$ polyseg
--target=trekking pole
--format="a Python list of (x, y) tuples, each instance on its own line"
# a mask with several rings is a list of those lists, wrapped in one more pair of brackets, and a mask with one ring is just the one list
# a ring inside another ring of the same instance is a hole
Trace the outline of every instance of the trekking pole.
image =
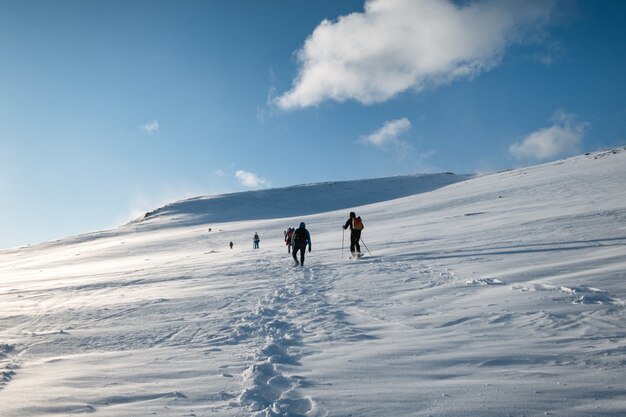
[(368, 252), (371, 257), (372, 255), (370, 251), (365, 243), (362, 238), (360, 240), (363, 244)]
[(344, 244), (344, 239), (345, 233), (345, 229), (343, 229), (342, 234), (342, 246), (341, 257), (343, 260)]

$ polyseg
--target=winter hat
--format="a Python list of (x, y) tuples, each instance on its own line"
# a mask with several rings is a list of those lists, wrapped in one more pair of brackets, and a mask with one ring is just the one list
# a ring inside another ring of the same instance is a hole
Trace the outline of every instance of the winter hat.
[(304, 229), (305, 227), (305, 223), (303, 222), (301, 222), (299, 226), (300, 229)]

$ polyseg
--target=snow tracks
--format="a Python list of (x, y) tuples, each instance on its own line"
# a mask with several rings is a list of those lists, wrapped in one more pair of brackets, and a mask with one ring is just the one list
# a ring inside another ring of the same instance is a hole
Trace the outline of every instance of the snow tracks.
[[(297, 299), (301, 302), (311, 302), (307, 295), (310, 291), (304, 281), (304, 270), (300, 274), (272, 265), (268, 260), (259, 260), (261, 271), (271, 271), (274, 278), (270, 278), (268, 292), (264, 298), (257, 301), (250, 312), (239, 319), (240, 323), (235, 327), (230, 342), (241, 343), (243, 338), (250, 338), (258, 346), (251, 356), (251, 363), (242, 374), (244, 388), (238, 397), (239, 404), (247, 407), (257, 416), (303, 416), (310, 412), (314, 405), (313, 400), (302, 395), (299, 389), (305, 382), (305, 378), (296, 374), (303, 354), (302, 347), (303, 326), (297, 323)], [(288, 277), (285, 282), (282, 277)]]
[(2, 389), (5, 385), (9, 383), (15, 374), (15, 371), (19, 366), (9, 358), (15, 353), (15, 346), (8, 344), (0, 344), (0, 389)]
[(240, 317), (231, 317), (233, 325), (230, 338), (225, 342), (229, 344), (256, 346), (249, 357), (250, 364), (241, 374), (243, 389), (237, 397), (238, 404), (248, 408), (254, 417), (267, 416), (326, 416), (328, 412), (316, 404), (315, 400), (305, 394), (305, 388), (315, 383), (302, 374), (308, 372), (300, 361), (314, 352), (315, 342), (333, 340), (352, 340), (368, 337), (347, 323), (345, 313), (337, 306), (330, 303), (328, 291), (332, 289), (330, 277), (333, 271), (321, 264), (310, 267), (292, 267), (290, 262), (282, 260), (278, 264), (268, 259), (256, 260), (258, 273), (269, 276), (266, 296), (255, 301), (247, 300), (251, 304), (248, 312)]

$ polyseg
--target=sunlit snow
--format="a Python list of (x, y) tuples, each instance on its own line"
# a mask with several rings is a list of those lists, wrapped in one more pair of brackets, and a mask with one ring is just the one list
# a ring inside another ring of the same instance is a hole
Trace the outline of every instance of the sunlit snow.
[[(0, 413), (1, 417), (64, 416), (86, 413), (98, 416), (490, 416), (626, 416), (626, 314), (626, 149), (618, 148), (538, 166), (475, 177), (444, 174), (322, 184), (200, 198), (173, 203), (119, 228), (0, 252)], [(304, 267), (295, 267), (283, 241), (283, 230), (305, 221), (313, 242)], [(364, 259), (350, 261), (343, 229), (350, 210), (364, 218)], [(260, 250), (252, 250), (252, 236), (257, 231), (261, 237)]]

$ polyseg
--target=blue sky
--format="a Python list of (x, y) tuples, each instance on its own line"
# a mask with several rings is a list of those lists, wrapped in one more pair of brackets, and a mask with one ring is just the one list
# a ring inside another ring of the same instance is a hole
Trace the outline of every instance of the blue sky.
[(291, 0), (167, 1), (0, 1), (0, 249), (118, 226), (150, 209), (186, 197), (306, 183), (446, 171), (461, 173), (487, 172), (544, 162), (626, 142), (626, 2), (556, 1), (341, 0), (295, 1)]

